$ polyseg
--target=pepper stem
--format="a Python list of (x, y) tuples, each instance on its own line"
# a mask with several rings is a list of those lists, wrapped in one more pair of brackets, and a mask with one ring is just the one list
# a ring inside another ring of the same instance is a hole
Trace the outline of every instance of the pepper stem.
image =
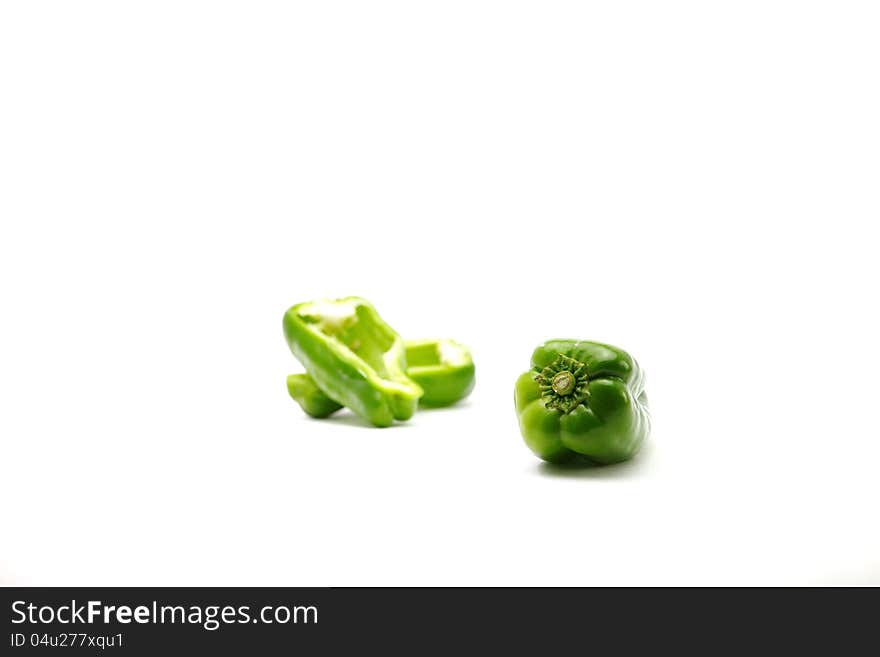
[(551, 363), (539, 370), (535, 376), (535, 380), (539, 387), (546, 408), (558, 410), (564, 413), (570, 413), (580, 405), (588, 403), (590, 375), (587, 365), (563, 354), (558, 354), (557, 358)]
[(571, 394), (574, 390), (576, 381), (574, 375), (570, 372), (566, 370), (558, 373), (553, 377), (551, 384), (552, 389), (558, 394), (563, 396)]

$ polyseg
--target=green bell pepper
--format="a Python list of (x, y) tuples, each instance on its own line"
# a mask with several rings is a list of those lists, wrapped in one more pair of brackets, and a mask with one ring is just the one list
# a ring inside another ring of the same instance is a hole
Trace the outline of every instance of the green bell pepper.
[(343, 408), (343, 405), (336, 402), (325, 395), (307, 373), (287, 375), (287, 386), (289, 395), (297, 402), (305, 413), (311, 417), (321, 419), (328, 417)]
[(650, 431), (650, 418), (643, 383), (643, 374), (636, 361), (622, 349), (600, 343), (571, 340), (551, 340), (538, 347), (532, 355), (531, 369), (520, 376), (515, 385), (515, 403), (521, 432), (529, 448), (540, 458), (555, 463), (577, 460), (606, 464), (627, 460), (637, 453)]
[[(469, 395), (475, 385), (475, 367), (469, 350), (465, 346), (450, 340), (417, 340), (404, 342), (407, 366), (406, 374), (423, 388), (424, 394), (418, 405), (430, 407), (440, 407), (452, 405)], [(297, 401), (305, 412), (312, 417), (324, 418), (341, 409), (342, 405), (324, 395), (308, 374), (292, 374), (287, 377), (287, 385), (290, 396)]]
[(301, 362), (316, 385), (330, 399), (349, 408), (359, 416), (376, 426), (390, 426), (394, 420), (408, 420), (413, 414), (424, 391), (405, 374), (405, 352), (402, 338), (384, 322), (370, 303), (356, 296), (334, 300), (324, 300), (299, 304), (288, 309), (283, 318), (283, 329), (290, 349)]
[(342, 405), (327, 397), (314, 382), (308, 374), (292, 374), (287, 377), (287, 386), (289, 395), (298, 402), (305, 413), (314, 418), (326, 418), (342, 408)]
[(469, 349), (465, 346), (451, 340), (421, 340), (405, 341), (407, 375), (423, 388), (424, 395), (419, 402), (420, 406), (441, 407), (452, 405), (469, 395), (475, 384), (475, 367)]

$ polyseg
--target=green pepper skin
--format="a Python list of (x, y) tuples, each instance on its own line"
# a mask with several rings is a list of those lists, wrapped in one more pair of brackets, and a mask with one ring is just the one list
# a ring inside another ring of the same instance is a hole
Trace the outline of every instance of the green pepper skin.
[(424, 407), (444, 407), (457, 403), (469, 395), (475, 384), (475, 367), (469, 349), (465, 346), (451, 340), (441, 339), (405, 341), (407, 369), (407, 375), (423, 388), (425, 394), (418, 403)]
[[(418, 401), (421, 407), (444, 407), (456, 403), (469, 395), (475, 384), (475, 367), (468, 348), (449, 339), (404, 341), (407, 364), (406, 374), (423, 388), (424, 396)], [(328, 417), (342, 408), (342, 405), (327, 397), (307, 374), (292, 374), (287, 377), (288, 392), (309, 416), (320, 419)]]
[(286, 312), (283, 319), (285, 337), (292, 352), (300, 361), (317, 386), (330, 398), (347, 407), (374, 426), (387, 428), (396, 420), (406, 420), (413, 416), (423, 389), (405, 375), (405, 354), (403, 340), (378, 314), (370, 303), (356, 296), (333, 300), (323, 300), (295, 305)]
[(628, 460), (637, 453), (650, 432), (650, 419), (643, 382), (643, 374), (636, 361), (625, 351), (606, 344), (573, 340), (550, 340), (534, 350), (531, 361), (532, 369), (521, 375), (515, 384), (515, 403), (521, 432), (529, 448), (539, 457), (548, 462), (559, 463), (582, 459), (598, 464), (608, 464)]
[(289, 395), (298, 403), (306, 414), (314, 418), (322, 419), (328, 417), (342, 408), (342, 405), (327, 397), (317, 386), (308, 374), (292, 374), (287, 377), (287, 387)]

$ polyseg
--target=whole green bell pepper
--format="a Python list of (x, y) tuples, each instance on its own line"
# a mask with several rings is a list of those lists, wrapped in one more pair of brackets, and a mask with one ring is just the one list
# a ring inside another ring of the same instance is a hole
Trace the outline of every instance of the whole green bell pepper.
[(422, 388), (406, 375), (404, 344), (399, 335), (384, 322), (370, 303), (358, 296), (333, 300), (324, 300), (299, 304), (288, 309), (283, 318), (283, 329), (290, 349), (301, 362), (318, 388), (333, 401), (348, 407), (359, 416), (376, 426), (390, 426), (394, 420), (407, 420), (412, 416), (423, 393)]
[[(440, 407), (452, 405), (469, 395), (475, 385), (475, 367), (469, 350), (465, 346), (451, 340), (416, 340), (404, 342), (408, 376), (423, 388), (424, 394), (419, 401), (419, 405), (430, 407)], [(287, 377), (287, 385), (290, 396), (297, 401), (305, 412), (313, 418), (326, 418), (343, 407), (323, 394), (308, 374), (292, 374)]]
[(542, 459), (556, 463), (577, 460), (606, 464), (630, 459), (637, 453), (650, 431), (650, 419), (643, 383), (643, 374), (636, 361), (623, 350), (606, 344), (573, 340), (551, 340), (538, 347), (532, 355), (531, 369), (520, 376), (515, 385), (515, 403), (521, 432), (529, 448)]

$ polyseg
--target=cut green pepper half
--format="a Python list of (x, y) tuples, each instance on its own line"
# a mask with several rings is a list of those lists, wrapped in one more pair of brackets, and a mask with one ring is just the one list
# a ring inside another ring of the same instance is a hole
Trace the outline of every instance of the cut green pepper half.
[(292, 374), (287, 377), (287, 386), (289, 395), (296, 400), (307, 415), (316, 418), (326, 418), (343, 407), (325, 395), (308, 374), (302, 374)]
[(407, 375), (422, 387), (425, 392), (418, 404), (429, 407), (442, 407), (451, 405), (467, 397), (475, 386), (475, 368), (469, 349), (465, 346), (451, 340), (415, 340), (405, 342)]
[[(299, 304), (288, 309), (283, 318), (283, 329), (290, 349), (303, 365), (314, 383), (329, 399), (345, 406), (374, 426), (389, 426), (396, 420), (407, 420), (412, 416), (423, 393), (421, 387), (406, 375), (404, 345), (402, 339), (379, 315), (370, 303), (358, 296), (333, 300), (324, 300)], [(304, 388), (302, 382), (288, 380), (288, 388), (299, 395)], [(313, 411), (321, 409), (310, 391), (308, 406)]]
[[(406, 374), (423, 389), (424, 394), (419, 401), (420, 405), (428, 407), (440, 407), (452, 405), (468, 396), (475, 385), (475, 368), (470, 352), (467, 347), (451, 340), (405, 340)], [(308, 374), (292, 374), (287, 377), (288, 393), (310, 417), (324, 418), (341, 409), (343, 405), (325, 396)]]

